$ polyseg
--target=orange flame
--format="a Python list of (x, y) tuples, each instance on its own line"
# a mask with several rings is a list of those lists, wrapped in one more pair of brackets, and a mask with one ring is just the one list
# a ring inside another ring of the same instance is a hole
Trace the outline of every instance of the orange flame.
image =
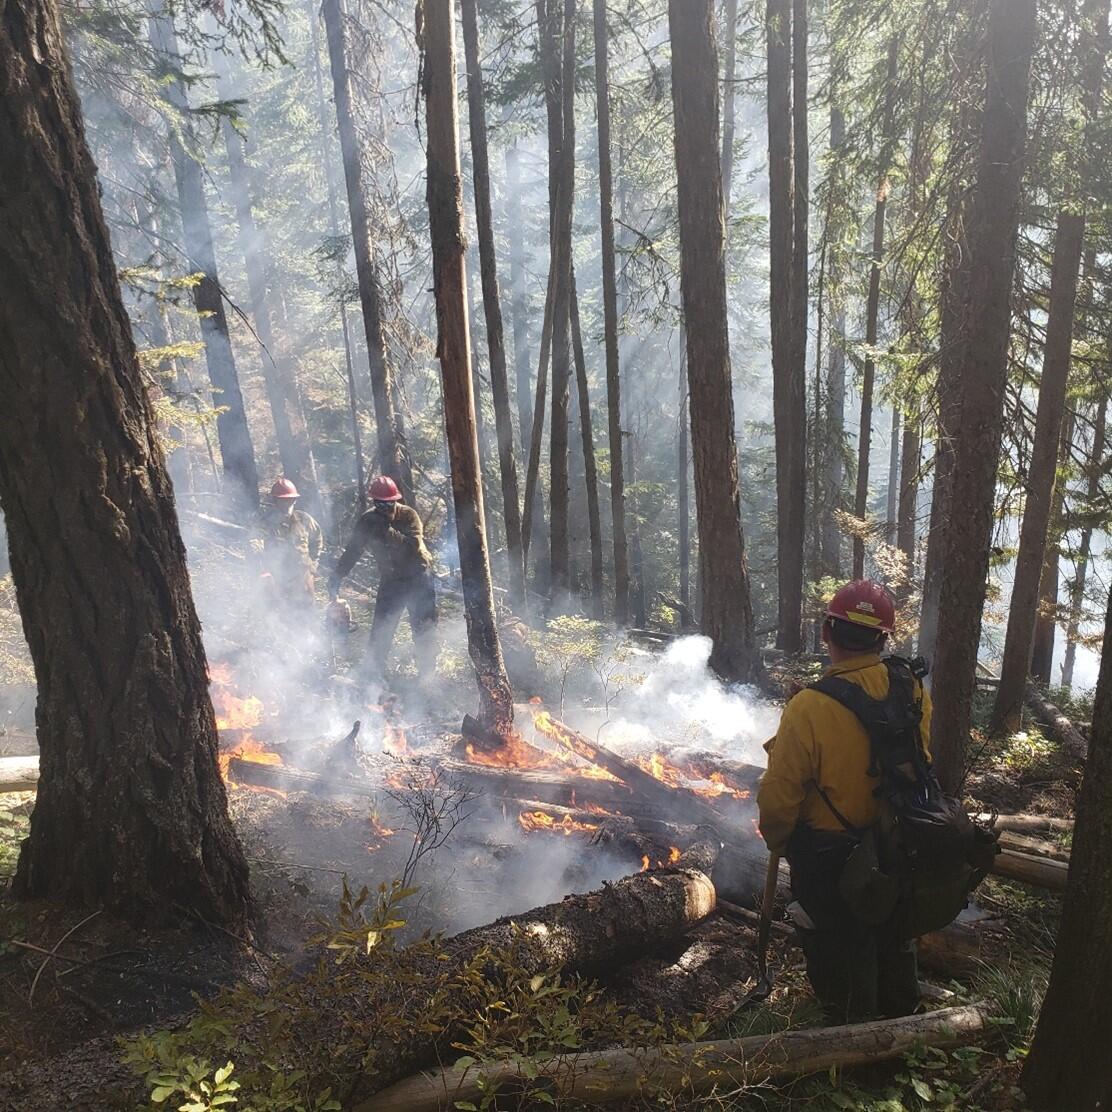
[(635, 758), (635, 763), (655, 778), (670, 787), (679, 787), (685, 779), (680, 769), (666, 760), (662, 754), (655, 753), (649, 758), (639, 757)]
[(679, 861), (681, 854), (679, 847), (671, 846), (669, 852), (668, 864), (675, 864)]
[(519, 823), (526, 832), (543, 831), (562, 834), (568, 836), (574, 833), (585, 833), (594, 831), (598, 829), (597, 824), (585, 823), (574, 820), (570, 815), (565, 815), (559, 820), (544, 811), (538, 811), (522, 812), (518, 818)]
[(644, 872), (648, 870), (650, 866), (650, 859), (648, 855), (643, 855), (641, 861), (641, 867), (640, 871)]
[(393, 836), (396, 831), (381, 823), (377, 816), (371, 815), (369, 818), (369, 822), (376, 835), (383, 838)]

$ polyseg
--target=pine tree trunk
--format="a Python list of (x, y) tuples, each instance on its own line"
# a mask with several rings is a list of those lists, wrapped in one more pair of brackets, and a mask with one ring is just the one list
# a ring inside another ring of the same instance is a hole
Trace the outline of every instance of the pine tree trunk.
[[(824, 468), (826, 487), (824, 494), (820, 566), (823, 574), (838, 579), (841, 575), (842, 532), (834, 512), (842, 508), (845, 471), (844, 457), (846, 370), (845, 347), (846, 318), (843, 295), (840, 289), (843, 277), (840, 251), (834, 250), (829, 266), (830, 274), (829, 281), (835, 292), (833, 298), (833, 317), (828, 359)], [(844, 115), (840, 109), (832, 106), (830, 121), (831, 174), (842, 174), (838, 161), (844, 140)], [(830, 239), (830, 212), (828, 212), (825, 236)]]
[(921, 422), (918, 397), (914, 397), (905, 418), (902, 438), (896, 534), (897, 546), (907, 559), (908, 583), (900, 594), (905, 602), (915, 578), (917, 510), (918, 491), (921, 460)]
[[(678, 555), (680, 599), (688, 615), (691, 611), (690, 566), (690, 500), (688, 474), (690, 465), (687, 369), (686, 330), (681, 331), (681, 348), (678, 415), (677, 470), (678, 541)], [(681, 624), (685, 630), (689, 622), (689, 618), (681, 616)]]
[(573, 266), (571, 280), (571, 323), (578, 396), (578, 404), (589, 531), (591, 560), (591, 586), (592, 610), (595, 617), (601, 619), (604, 613), (603, 554), (597, 471), (585, 354), (582, 336), (575, 272)]
[(631, 613), (633, 625), (637, 628), (644, 628), (647, 621), (646, 592), (640, 518), (637, 499), (636, 435), (632, 428), (625, 438), (626, 466), (629, 478), (630, 490), (629, 512), (630, 516)]
[[(261, 361), (268, 402), (275, 428), (277, 447), (284, 475), (293, 481), (305, 501), (315, 509), (319, 506), (315, 463), (311, 452), (298, 383), (287, 352), (277, 350), (273, 323), (276, 317), (268, 287), (269, 260), (266, 256), (263, 236), (255, 221), (243, 140), (225, 115), (221, 123), (227, 153), (230, 191), (236, 214), (240, 250), (244, 258), (252, 318), (262, 352)], [(230, 101), (236, 98), (229, 77), (225, 72), (221, 77), (220, 99)]]
[(897, 521), (899, 498), (901, 415), (898, 403), (892, 407), (889, 443), (889, 462), (886, 492), (885, 538), (887, 543), (894, 546), (897, 542)]
[[(330, 231), (333, 242), (339, 241), (339, 224), (337, 212), (336, 189), (328, 137), (330, 131), (329, 116), (321, 72), (317, 8), (311, 4), (308, 16), (311, 32), (311, 53), (321, 130), (321, 158), (325, 173), (329, 209)], [(345, 377), (352, 434), (353, 459), (357, 498), (360, 510), (365, 510), (367, 502), (366, 475), (358, 408), (358, 396), (346, 303), (342, 296), (338, 299), (345, 359)]]
[(501, 734), (509, 730), (513, 720), (512, 692), (504, 668), (495, 619), (491, 576), (483, 520), (483, 498), (475, 417), (468, 324), (456, 89), (453, 0), (430, 0), (425, 6), (425, 59), (423, 89), (426, 103), (427, 187), (438, 332), (437, 354), (441, 367), (445, 428), (449, 457), (469, 651), (476, 674), (480, 697), (480, 720), (485, 727)]
[(724, 29), (726, 37), (725, 62), (723, 73), (723, 91), (724, 95), (721, 158), (721, 166), (724, 216), (728, 222), (731, 198), (736, 128), (737, 46), (738, 20), (738, 0), (725, 0), (724, 17)]
[(960, 410), (955, 429), (955, 447), (949, 505), (961, 507), (963, 528), (946, 531), (933, 688), (947, 696), (937, 701), (932, 726), (932, 751), (941, 781), (950, 792), (957, 789), (964, 773), (987, 574), (1003, 419), (1016, 240), (1025, 149), (1031, 53), (1037, 25), (1034, 0), (992, 0), (987, 51), (988, 75), (977, 182), (969, 222), (971, 251), (967, 314), (969, 326), (960, 383)]
[[(1062, 685), (1072, 688), (1077, 646), (1084, 603), (1086, 582), (1090, 560), (1093, 529), (1089, 523), (1082, 528), (1075, 563), (1075, 575), (1070, 594), (1070, 606), (1066, 637), (1066, 646), (1062, 672)], [(1106, 456), (1106, 428), (1108, 401), (1106, 393), (1097, 402), (1093, 439), (1088, 462), (1088, 476), (1085, 508), (1092, 507), (1100, 493), (1101, 462)]]
[(548, 374), (551, 346), (554, 274), (550, 271), (543, 318), (539, 359), (530, 435), (523, 508), (522, 533), (524, 555), (526, 562), (533, 539), (537, 539), (537, 526), (540, 515), (537, 493), (548, 387)]
[(523, 457), (529, 457), (531, 430), (531, 393), (530, 370), (531, 359), (528, 340), (528, 309), (525, 279), (525, 250), (526, 236), (521, 204), (520, 156), (516, 143), (506, 149), (505, 160), (507, 189), (506, 214), (510, 243), (511, 310), (513, 330), (516, 399), (519, 427), (519, 441)]
[(572, 217), (574, 202), (575, 127), (574, 122), (575, 0), (563, 0), (563, 14), (560, 9), (561, 0), (538, 0), (538, 11), (543, 13), (540, 29), (546, 96), (549, 106), (550, 187), (552, 202), (551, 233), (551, 254), (553, 274), (552, 347), (550, 431), (550, 547), (552, 596), (560, 607), (569, 588), (568, 453), (569, 418), (568, 409), (571, 372), (570, 319)]
[(515, 608), (521, 610), (525, 603), (524, 568), (519, 496), (503, 326), (494, 241), (485, 101), (479, 53), (479, 36), (476, 0), (461, 0), (467, 76), (470, 136), (472, 152), (477, 229), (492, 392), (494, 407), (510, 579), (510, 599)]
[[(875, 373), (875, 360), (872, 354), (877, 342), (878, 332), (881, 267), (884, 251), (886, 206), (889, 189), (888, 168), (890, 162), (895, 101), (898, 51), (897, 39), (893, 38), (889, 45), (885, 99), (883, 149), (881, 156), (881, 170), (875, 205), (871, 262), (866, 311), (866, 331), (865, 342), (868, 349), (863, 365), (854, 515), (863, 523), (867, 520)], [(853, 541), (853, 579), (864, 577), (865, 538), (858, 532)]]
[(608, 431), (613, 546), (614, 550), (614, 620), (620, 627), (629, 621), (629, 561), (625, 514), (625, 497), (621, 419), (621, 398), (612, 171), (608, 63), (608, 29), (606, 17), (606, 0), (593, 0), (595, 70), (597, 116), (604, 329), (606, 364)]
[(669, 24), (673, 54), (672, 77), (681, 254), (681, 287), (686, 332), (701, 576), (703, 585), (702, 630), (713, 642), (710, 664), (724, 678), (746, 682), (759, 677), (760, 663), (756, 647), (741, 524), (726, 302), (723, 208), (718, 148), (718, 69), (714, 32), (712, 0), (669, 0)]
[(172, 494), (119, 287), (97, 182), (55, 6), (39, 0), (10, 0), (0, 25), (0, 241), (4, 246), (0, 285), (0, 489), (17, 598), (38, 684), (37, 725), (41, 772), (29, 836), (22, 846), (14, 888), (19, 896), (98, 906), (150, 925), (180, 921), (180, 907), (240, 929), (248, 904), (247, 867), (227, 814), (203, 649)]
[(802, 516), (797, 514), (796, 495), (803, 495), (805, 406), (803, 368), (799, 363), (799, 339), (797, 330), (798, 264), (794, 249), (796, 177), (794, 167), (792, 99), (792, 0), (766, 0), (769, 175), (770, 309), (776, 468), (778, 600), (777, 646), (793, 651), (800, 649), (799, 606), (801, 599), (803, 547)]
[[(1094, 705), (1090, 745), (1079, 797), (1070, 859), (1069, 882), (1064, 900), (1049, 985), (1021, 1079), (1031, 1107), (1041, 1110), (1099, 1110), (1112, 1106), (1112, 1059), (1107, 1052), (1107, 1035), (1112, 1026), (1112, 860), (1107, 851), (1112, 842), (1112, 652), (1103, 652)], [(1112, 597), (1105, 624), (1105, 646), (1112, 646)]]
[(396, 388), (387, 358), (382, 315), (382, 289), (374, 255), (362, 162), (362, 149), (355, 120), (343, 0), (323, 0), (321, 9), (326, 31), (340, 144), (342, 153), (357, 275), (367, 346), (377, 439), (377, 466), (379, 471), (394, 478), (398, 483), (407, 502), (413, 505), (413, 476), (401, 417), (395, 405)]
[[(168, 138), (179, 201), (184, 244), (190, 267), (202, 276), (191, 292), (198, 315), (209, 378), (213, 388), (213, 406), (219, 408), (216, 421), (224, 474), (230, 485), (230, 494), (240, 511), (249, 512), (258, 506), (259, 482), (252, 442), (231, 343), (217, 266), (204, 188), (202, 167), (185, 149), (173, 124)], [(153, 0), (149, 21), (150, 39), (159, 68), (168, 78), (160, 88), (170, 111), (178, 118), (176, 124), (187, 135), (191, 134), (192, 124), (186, 89), (180, 75), (181, 64), (172, 18), (160, 0)]]

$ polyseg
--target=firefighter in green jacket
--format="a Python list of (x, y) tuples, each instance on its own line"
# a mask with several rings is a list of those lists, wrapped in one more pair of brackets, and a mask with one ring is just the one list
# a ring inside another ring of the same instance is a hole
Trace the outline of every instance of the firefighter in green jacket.
[(416, 510), (404, 504), (395, 480), (381, 475), (370, 482), (368, 491), (374, 507), (357, 520), (351, 539), (336, 565), (329, 580), (329, 598), (336, 600), (342, 582), (369, 546), (380, 574), (370, 638), (370, 660), (372, 668), (380, 675), (385, 673), (386, 664), (403, 611), (408, 612), (419, 673), (424, 678), (434, 674), (436, 659), (435, 627), (437, 620), (437, 608), (431, 556), (424, 542), (422, 521)]
[(300, 617), (313, 606), (316, 570), (323, 547), (322, 531), (316, 521), (310, 514), (295, 508), (300, 494), (293, 482), (284, 477), (276, 480), (269, 491), (270, 504), (261, 514), (253, 530), (252, 547), (258, 553), (262, 578), (276, 601), (289, 615)]

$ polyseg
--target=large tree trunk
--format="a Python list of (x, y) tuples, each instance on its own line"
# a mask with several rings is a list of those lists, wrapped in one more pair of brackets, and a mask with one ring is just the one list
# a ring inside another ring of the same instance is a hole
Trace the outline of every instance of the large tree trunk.
[[(792, 89), (792, 0), (767, 0), (766, 10), (769, 170), (770, 308), (776, 467), (778, 602), (777, 646), (792, 651), (800, 650), (800, 618), (804, 550), (803, 515), (805, 504), (805, 371), (800, 359), (798, 320), (799, 264), (794, 247), (797, 179), (794, 167)], [(806, 249), (804, 245), (804, 288), (806, 283)]]
[[(1077, 192), (1058, 213), (1042, 371), (1033, 444), (1000, 681), (991, 719), (994, 729), (1018, 729), (1040, 609), (1040, 584), (1056, 605), (1058, 578), (1058, 536), (1051, 537), (1051, 524), (1061, 500), (1055, 493), (1060, 447), (1067, 456), (1072, 447), (1072, 421), (1068, 435), (1063, 435), (1079, 273), (1085, 238), (1085, 204), (1089, 175), (1084, 169), (1073, 186)], [(1085, 0), (1081, 12), (1081, 93), (1086, 122), (1081, 163), (1084, 168), (1090, 158), (1091, 131), (1100, 106), (1103, 72), (1106, 57), (1110, 9), (1109, 0)], [(1043, 616), (1043, 642), (1049, 642), (1049, 651), (1043, 650), (1037, 674), (1045, 682), (1050, 681), (1054, 627), (1052, 615)]]
[[(329, 209), (330, 231), (333, 242), (339, 241), (339, 224), (337, 212), (336, 188), (328, 138), (330, 133), (329, 116), (320, 63), (318, 16), (315, 5), (310, 5), (309, 17), (311, 32), (311, 50), (315, 85), (321, 129), (321, 156), (325, 174)], [(367, 502), (365, 466), (359, 417), (358, 393), (353, 362), (351, 337), (346, 304), (342, 295), (338, 299), (345, 359), (345, 375), (352, 435), (353, 461), (358, 504), (361, 510), (365, 510)]]
[(711, 667), (726, 679), (752, 682), (762, 671), (756, 647), (741, 522), (726, 303), (723, 210), (718, 148), (718, 69), (714, 36), (712, 0), (669, 0), (669, 23), (673, 53), (672, 77), (681, 251), (681, 284), (687, 347), (701, 577), (703, 586), (702, 631), (712, 639)]
[(681, 616), (681, 628), (686, 630), (690, 623), (691, 592), (690, 587), (690, 509), (689, 472), (690, 466), (686, 334), (685, 328), (681, 333), (681, 350), (679, 384), (677, 459), (678, 558), (680, 599), (685, 611)]
[(524, 494), (522, 531), (524, 555), (527, 561), (529, 551), (533, 541), (539, 534), (538, 524), (541, 516), (538, 489), (540, 482), (540, 463), (548, 386), (548, 374), (551, 348), (553, 292), (554, 275), (550, 269), (543, 317), (538, 368), (530, 429), (529, 446)]
[(180, 920), (179, 905), (216, 922), (243, 925), (248, 900), (246, 863), (227, 815), (200, 628), (194, 609), (172, 493), (134, 348), (56, 9), (38, 0), (11, 0), (0, 19), (0, 249), (0, 490), (18, 602), (38, 684), (37, 725), (41, 775), (29, 836), (22, 847), (14, 888), (21, 896), (97, 905), (149, 924)]
[[(315, 464), (310, 447), (297, 377), (288, 352), (276, 350), (274, 324), (276, 317), (268, 282), (269, 259), (266, 254), (265, 239), (255, 220), (245, 154), (245, 141), (226, 115), (221, 122), (227, 152), (230, 190), (236, 214), (240, 250), (244, 258), (252, 317), (257, 337), (262, 350), (261, 363), (269, 407), (275, 428), (277, 447), (284, 475), (294, 482), (302, 496), (315, 510), (319, 505)], [(229, 75), (225, 72), (221, 76), (221, 99), (231, 101), (236, 98)]]
[(886, 203), (890, 187), (888, 172), (892, 151), (898, 53), (898, 42), (894, 37), (889, 44), (885, 96), (883, 146), (880, 159), (880, 177), (876, 197), (870, 270), (866, 310), (866, 355), (863, 364), (854, 514), (860, 521), (853, 543), (853, 579), (864, 577), (865, 538), (860, 531), (868, 516), (868, 504), (875, 370), (874, 350), (877, 342), (878, 332), (881, 266), (884, 252)]
[[(828, 244), (831, 238), (831, 213), (835, 204), (832, 196), (824, 232), (830, 253), (829, 282), (834, 291), (831, 301), (833, 317), (829, 347), (827, 375), (824, 440), (824, 462), (825, 488), (823, 496), (820, 567), (823, 575), (839, 579), (841, 573), (842, 531), (835, 512), (842, 508), (845, 471), (844, 446), (846, 374), (845, 342), (846, 316), (843, 293), (841, 289), (844, 270), (842, 248)], [(838, 175), (835, 181), (840, 185), (845, 173), (839, 163), (845, 128), (844, 115), (840, 109), (832, 106), (830, 118), (831, 175)], [(833, 194), (834, 184), (828, 183), (827, 189)]]
[(483, 523), (483, 496), (474, 408), (462, 221), (462, 189), (459, 154), (453, 9), (450, 0), (438, 0), (426, 6), (424, 89), (426, 103), (427, 187), (438, 332), (437, 355), (440, 361), (446, 438), (448, 447), (469, 651), (477, 678), (480, 697), (480, 721), (485, 728), (501, 735), (513, 722), (512, 693), (503, 662), (494, 613), (492, 583)]
[(590, 544), (592, 609), (595, 617), (601, 619), (603, 615), (603, 554), (596, 456), (594, 446), (588, 382), (575, 275), (573, 266), (571, 282), (571, 327), (575, 364), (583, 464), (587, 506)]
[[(1075, 573), (1070, 592), (1070, 605), (1066, 636), (1066, 647), (1062, 670), (1062, 685), (1072, 687), (1077, 645), (1083, 609), (1086, 583), (1091, 552), (1093, 530), (1088, 521), (1082, 529), (1075, 561)], [(1086, 509), (1092, 507), (1100, 493), (1101, 462), (1105, 457), (1106, 426), (1108, 401), (1106, 393), (1098, 399), (1094, 424), (1093, 441), (1089, 452), (1086, 498)]]
[(987, 574), (1003, 418), (1016, 239), (1024, 158), (1031, 55), (1036, 27), (1035, 0), (992, 0), (988, 46), (988, 73), (980, 162), (970, 218), (969, 333), (964, 350), (952, 477), (949, 492), (950, 505), (961, 507), (963, 527), (945, 532), (944, 579), (941, 587), (934, 685), (946, 697), (938, 700), (931, 729), (936, 768), (946, 789), (956, 791), (964, 773)]
[(1112, 651), (1112, 597), (1105, 624), (1105, 644), (1096, 691), (1090, 747), (1078, 803), (1071, 857), (1069, 882), (1062, 911), (1050, 981), (1023, 1076), (1023, 1085), (1032, 1106), (1039, 1109), (1099, 1110), (1112, 1105), (1112, 1058), (1107, 1053), (1107, 1032), (1112, 1029), (1112, 863), (1107, 850), (1112, 841)]
[[(516, 609), (523, 609), (525, 602), (524, 561), (521, 532), (520, 504), (515, 456), (503, 327), (493, 228), (485, 101), (479, 51), (479, 36), (476, 0), (461, 0), (466, 61), (470, 134), (479, 253), (492, 392), (497, 437), (510, 581), (510, 598)], [(515, 235), (520, 236), (521, 230), (515, 229)]]
[(259, 482), (253, 448), (228, 329), (205, 196), (202, 167), (183, 145), (177, 129), (187, 136), (192, 134), (192, 120), (172, 18), (159, 0), (153, 0), (150, 18), (150, 38), (160, 71), (167, 77), (161, 88), (166, 103), (176, 119), (171, 123), (168, 139), (181, 212), (183, 240), (190, 267), (202, 276), (191, 290), (205, 347), (206, 366), (213, 389), (213, 405), (218, 409), (216, 421), (224, 475), (231, 485), (230, 495), (241, 510), (250, 511), (258, 506)]
[(612, 526), (614, 556), (614, 620), (620, 627), (629, 621), (629, 561), (625, 514), (625, 498), (621, 418), (621, 399), (613, 197), (608, 66), (608, 29), (606, 15), (606, 0), (593, 0), (596, 98), (597, 112), (602, 277), (603, 283), (604, 340), (606, 359), (607, 402)]
[(359, 290), (366, 337), (377, 438), (377, 466), (379, 471), (394, 478), (399, 484), (408, 503), (413, 504), (413, 476), (401, 417), (395, 405), (396, 387), (387, 357), (382, 315), (382, 289), (374, 254), (362, 161), (362, 145), (357, 133), (343, 0), (323, 0), (321, 9), (326, 31), (339, 136), (343, 162)]

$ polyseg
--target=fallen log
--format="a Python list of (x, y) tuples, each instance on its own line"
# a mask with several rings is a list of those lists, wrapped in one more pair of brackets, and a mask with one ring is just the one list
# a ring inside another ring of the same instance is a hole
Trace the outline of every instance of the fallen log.
[(668, 1045), (638, 1050), (624, 1048), (556, 1057), (547, 1061), (493, 1063), (481, 1072), (474, 1066), (453, 1067), (411, 1077), (353, 1108), (353, 1112), (436, 1112), (478, 1102), (493, 1089), (517, 1092), (544, 1089), (550, 1098), (593, 1106), (663, 1093), (676, 1098), (751, 1085), (775, 1079), (825, 1072), (830, 1069), (893, 1060), (914, 1047), (950, 1047), (971, 1044), (990, 1030), (991, 1013), (985, 1004), (972, 1004), (897, 1019), (708, 1042)]
[(1003, 877), (1058, 892), (1064, 892), (1068, 883), (1069, 861), (1065, 861), (1002, 849), (995, 860), (992, 872)]
[(1033, 683), (1028, 683), (1026, 695), (1026, 702), (1036, 717), (1048, 730), (1053, 738), (1059, 742), (1070, 756), (1078, 760), (1084, 760), (1088, 753), (1088, 741), (1074, 726), (1070, 719), (1043, 694)]
[(463, 761), (443, 760), (439, 766), (446, 771), (458, 776), (471, 786), (489, 796), (509, 800), (530, 799), (574, 808), (594, 804), (609, 812), (632, 813), (635, 808), (642, 813), (650, 812), (657, 817), (661, 817), (661, 808), (647, 806), (644, 800), (638, 800), (629, 787), (616, 781), (574, 776), (552, 771), (538, 771), (496, 767)]
[(0, 794), (15, 792), (36, 792), (39, 776), (39, 759), (37, 755), (0, 758)]
[(1068, 862), (1069, 858), (1069, 850), (1056, 843), (1045, 839), (1003, 830), (1000, 834), (999, 843), (1002, 849), (1016, 853)]
[(271, 789), (286, 792), (301, 791), (320, 796), (330, 797), (350, 795), (360, 797), (376, 798), (382, 795), (384, 787), (368, 779), (358, 778), (331, 777), (281, 765), (268, 764), (241, 757), (232, 757), (228, 766), (228, 778), (231, 783)]
[(982, 813), (975, 816), (978, 822), (986, 825), (994, 821), (996, 830), (1011, 831), (1022, 834), (1057, 834), (1072, 833), (1074, 826), (1074, 820), (1034, 814), (1002, 814)]

